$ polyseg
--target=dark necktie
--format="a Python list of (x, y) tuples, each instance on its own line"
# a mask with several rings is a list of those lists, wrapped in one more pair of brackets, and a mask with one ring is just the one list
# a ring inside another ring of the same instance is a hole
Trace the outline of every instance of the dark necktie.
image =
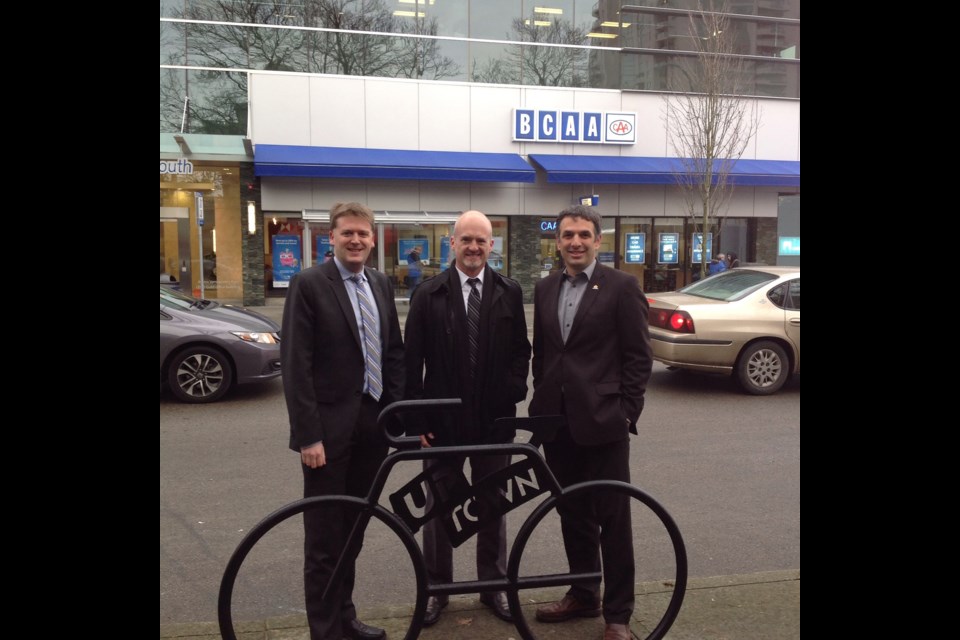
[(467, 283), (472, 287), (468, 299), (467, 320), (469, 344), (469, 353), (471, 368), (471, 375), (473, 375), (477, 365), (479, 350), (480, 307), (481, 303), (480, 293), (477, 286), (480, 282), (478, 278), (468, 278)]
[(362, 325), (360, 329), (365, 346), (366, 357), (365, 366), (367, 382), (367, 393), (376, 400), (380, 399), (382, 392), (381, 361), (379, 343), (373, 311), (373, 307), (363, 285), (363, 277), (358, 274), (350, 278), (356, 286), (357, 297), (362, 319)]

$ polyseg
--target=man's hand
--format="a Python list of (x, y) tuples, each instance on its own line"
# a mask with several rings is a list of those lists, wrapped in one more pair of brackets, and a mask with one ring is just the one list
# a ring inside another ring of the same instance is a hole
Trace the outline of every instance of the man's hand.
[(434, 433), (428, 433), (425, 435), (420, 435), (421, 448), (431, 448), (432, 446), (429, 442), (435, 438)]
[(318, 443), (301, 449), (301, 459), (304, 465), (314, 469), (325, 466), (327, 462), (323, 442)]

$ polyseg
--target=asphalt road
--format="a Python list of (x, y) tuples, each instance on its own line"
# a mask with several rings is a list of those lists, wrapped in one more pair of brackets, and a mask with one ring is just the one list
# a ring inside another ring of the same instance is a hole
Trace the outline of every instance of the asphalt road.
[[(762, 398), (742, 394), (731, 379), (669, 371), (655, 363), (638, 437), (631, 438), (632, 481), (663, 504), (678, 524), (686, 543), (690, 576), (701, 577), (800, 568), (800, 381), (796, 377), (777, 395)], [(288, 428), (280, 379), (265, 384), (235, 389), (224, 401), (210, 405), (182, 405), (165, 392), (160, 399), (160, 624), (215, 620), (219, 585), (226, 562), (246, 532), (270, 512), (301, 497), (302, 479), (297, 456), (287, 448)], [(268, 534), (247, 558), (234, 592), (234, 618), (240, 620), (303, 612), (301, 579), (302, 535), (299, 518), (294, 518)], [(413, 603), (415, 582), (405, 551), (387, 527), (374, 522), (368, 532), (360, 563), (356, 600), (362, 607)], [(663, 531), (635, 502), (634, 523), (639, 580), (672, 577), (672, 556)], [(566, 571), (556, 516), (547, 516), (524, 551), (521, 575)], [(472, 542), (455, 551), (457, 580), (475, 579)], [(385, 496), (419, 471), (418, 465), (408, 465), (392, 474)], [(512, 538), (538, 499), (508, 515), (508, 531)]]

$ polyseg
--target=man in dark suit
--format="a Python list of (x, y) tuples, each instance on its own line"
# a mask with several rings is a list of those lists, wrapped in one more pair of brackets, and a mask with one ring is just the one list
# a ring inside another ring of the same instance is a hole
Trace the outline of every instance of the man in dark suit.
[[(491, 269), (486, 263), (493, 243), (491, 222), (480, 211), (467, 211), (458, 218), (451, 241), (454, 263), (443, 273), (419, 285), (412, 300), (405, 328), (407, 381), (406, 399), (461, 398), (463, 415), (435, 417), (411, 431), (419, 432), (424, 447), (448, 444), (485, 444), (511, 442), (516, 432), (493, 426), (496, 418), (516, 416), (516, 403), (526, 399), (530, 351), (520, 285)], [(506, 523), (501, 515), (477, 534), (477, 571), (479, 580), (501, 579), (506, 575)], [(423, 550), (431, 583), (453, 582), (452, 544), (440, 522), (434, 518), (424, 526)], [(509, 455), (471, 455), (472, 483), (509, 465)], [(512, 621), (505, 592), (482, 594), (481, 599), (501, 620)], [(425, 461), (424, 469), (433, 469), (437, 476), (461, 473), (464, 458), (454, 461)], [(448, 601), (446, 597), (429, 597), (424, 624), (435, 624)], [(428, 496), (427, 510), (433, 507), (433, 496)]]
[[(629, 433), (637, 434), (636, 423), (644, 406), (644, 393), (652, 368), (647, 321), (648, 303), (635, 277), (599, 264), (595, 257), (600, 246), (601, 218), (594, 208), (577, 205), (560, 212), (557, 223), (557, 243), (565, 265), (564, 270), (539, 281), (535, 288), (533, 367), (534, 394), (528, 410), (531, 416), (561, 414), (568, 420), (553, 442), (543, 444), (547, 462), (562, 486), (598, 479), (630, 482)], [(605, 584), (601, 608), (600, 583), (572, 585), (562, 600), (537, 608), (536, 617), (540, 622), (559, 622), (576, 617), (595, 617), (603, 614), (606, 624), (604, 640), (630, 640), (629, 622), (634, 606), (634, 562), (629, 498), (596, 492), (558, 505), (566, 554), (572, 572), (597, 572), (602, 568)]]
[[(330, 211), (330, 238), (335, 258), (301, 272), (291, 279), (283, 316), (281, 348), (284, 390), (290, 422), (290, 448), (300, 454), (304, 481), (304, 497), (331, 495), (365, 496), (388, 448), (376, 422), (381, 408), (403, 397), (403, 347), (392, 286), (385, 275), (364, 266), (374, 246), (375, 232), (373, 211), (360, 203), (336, 203)], [(341, 553), (355, 514), (336, 507), (325, 507), (304, 512), (305, 552), (304, 575), (306, 608), (312, 640), (339, 640), (343, 638), (374, 640), (385, 637), (384, 631), (358, 621), (352, 599), (356, 555), (350, 558), (345, 577), (326, 600), (321, 597)]]

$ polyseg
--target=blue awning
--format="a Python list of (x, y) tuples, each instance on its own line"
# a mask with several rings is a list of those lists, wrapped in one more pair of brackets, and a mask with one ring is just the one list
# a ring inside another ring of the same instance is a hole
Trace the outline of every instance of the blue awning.
[(536, 171), (517, 154), (347, 148), (256, 144), (254, 158), (256, 175), (261, 176), (433, 180), (516, 182), (535, 182)]
[[(677, 158), (621, 156), (578, 156), (539, 154), (532, 154), (528, 157), (547, 173), (547, 181), (553, 183), (657, 184), (676, 184), (675, 172), (683, 171), (683, 166)], [(749, 186), (800, 187), (800, 161), (746, 160), (742, 159), (736, 162), (730, 174), (730, 182), (735, 185)]]

